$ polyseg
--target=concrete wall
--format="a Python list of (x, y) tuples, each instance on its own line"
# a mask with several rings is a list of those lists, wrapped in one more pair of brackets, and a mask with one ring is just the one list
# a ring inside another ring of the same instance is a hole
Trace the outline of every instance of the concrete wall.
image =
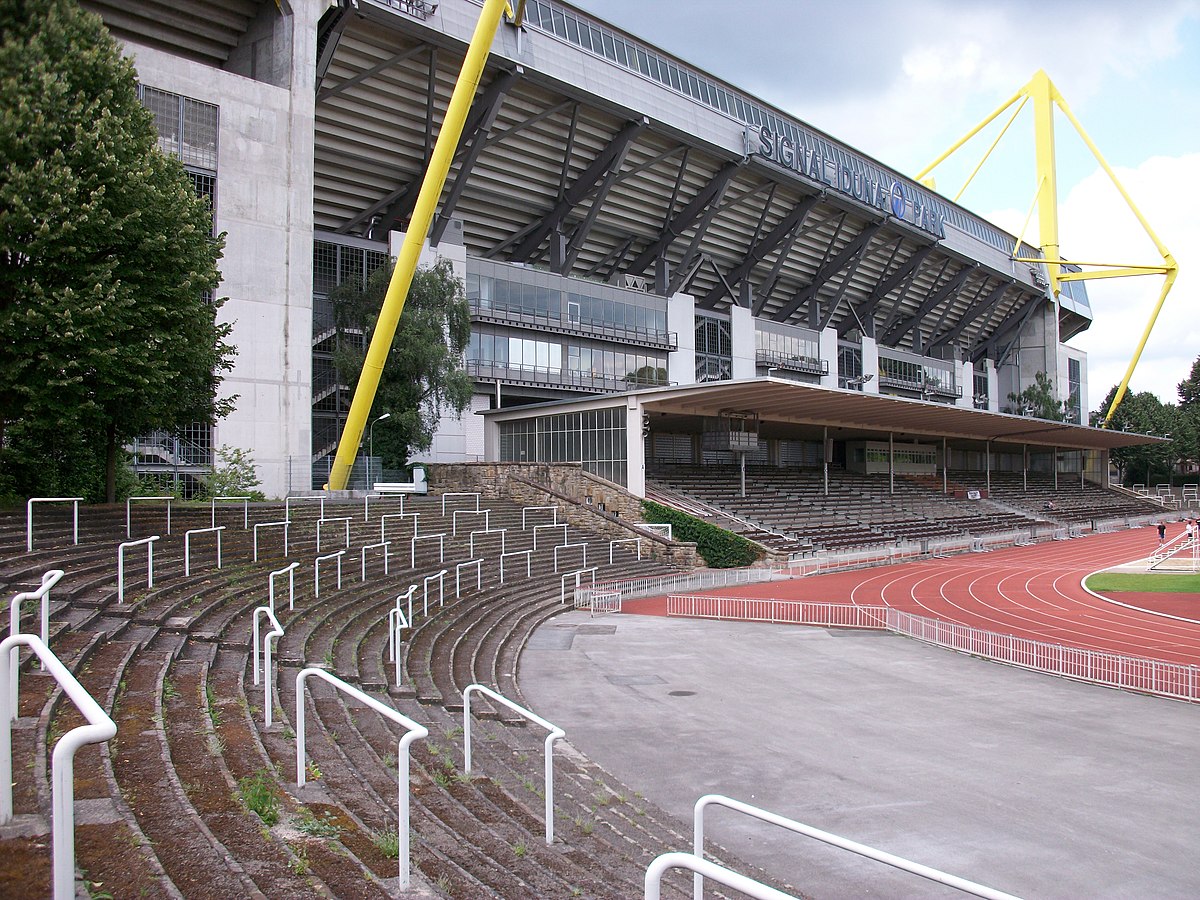
[(290, 28), (282, 28), (289, 52), (279, 65), (287, 64), (290, 89), (225, 72), (144, 46), (125, 45), (143, 84), (220, 106), (216, 206), (216, 228), (227, 235), (218, 296), (228, 297), (220, 317), (233, 325), (231, 343), (237, 347), (237, 358), (221, 389), (221, 396), (237, 395), (235, 412), (217, 424), (215, 443), (244, 449), (253, 456), (266, 495), (283, 496), (292, 489), (307, 489), (311, 482), (311, 410), (313, 125), (317, 4), (296, 2)]

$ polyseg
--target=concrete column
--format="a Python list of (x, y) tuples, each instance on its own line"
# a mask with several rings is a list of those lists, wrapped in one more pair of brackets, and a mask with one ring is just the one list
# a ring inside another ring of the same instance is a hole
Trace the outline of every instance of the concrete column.
[(750, 309), (737, 305), (730, 307), (732, 354), (732, 379), (753, 379), (756, 375), (756, 354), (754, 320)]
[(696, 360), (695, 343), (694, 298), (687, 294), (677, 294), (668, 299), (667, 310), (667, 330), (676, 334), (678, 348), (668, 354), (668, 379), (672, 384), (689, 385), (696, 382)]
[(1000, 407), (999, 384), (997, 372), (994, 360), (988, 358), (983, 361), (984, 368), (987, 378), (988, 410), (995, 411), (999, 411)]
[(962, 390), (962, 396), (955, 402), (958, 407), (974, 408), (974, 367), (970, 360), (965, 360), (958, 363), (958, 383)]
[(838, 342), (837, 330), (831, 326), (819, 332), (819, 352), (820, 358), (828, 363), (828, 373), (820, 378), (821, 387), (839, 387)]
[(880, 394), (879, 377), (879, 367), (878, 346), (876, 340), (865, 336), (861, 338), (862, 358), (862, 368), (864, 376), (873, 376), (863, 386), (864, 393)]
[(645, 498), (646, 467), (645, 442), (643, 435), (643, 408), (638, 398), (631, 396), (626, 398), (626, 435), (627, 489), (636, 496)]

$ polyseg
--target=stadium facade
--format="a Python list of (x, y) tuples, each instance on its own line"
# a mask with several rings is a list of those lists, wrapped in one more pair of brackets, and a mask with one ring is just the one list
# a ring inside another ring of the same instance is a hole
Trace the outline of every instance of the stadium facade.
[[(742, 459), (788, 465), (840, 461), (865, 464), (899, 440), (924, 448), (913, 465), (1024, 467), (1030, 445), (1051, 451), (1048, 465), (1099, 474), (1119, 435), (1001, 415), (1008, 398), (1045, 372), (1079, 424), (1088, 407), (1086, 356), (1064, 343), (1091, 323), (1084, 284), (1072, 281), (1056, 302), (1039, 267), (1012, 261), (1014, 237), (891, 169), (677, 57), (558, 0), (528, 0), (522, 21), (501, 24), (427, 242), (425, 259), (449, 258), (465, 282), (473, 318), (468, 365), (478, 387), (467, 415), (442, 421), (429, 461), (523, 460), (575, 461), (640, 493), (647, 464)], [(398, 248), (481, 5), (469, 0), (200, 0), (167, 6), (151, 0), (87, 0), (134, 59), (165, 150), (179, 154), (214, 202), (217, 229), (228, 233), (222, 292), (239, 354), (225, 388), (238, 396), (236, 412), (196, 441), (251, 450), (269, 495), (320, 486), (326, 476), (351, 398), (333, 360), (339, 342), (363, 339), (336, 326), (329, 291), (384, 264)]]

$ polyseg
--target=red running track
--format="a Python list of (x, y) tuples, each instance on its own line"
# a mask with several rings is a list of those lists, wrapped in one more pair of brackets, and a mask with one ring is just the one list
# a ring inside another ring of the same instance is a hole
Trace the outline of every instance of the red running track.
[[(1159, 611), (1132, 608), (1091, 595), (1080, 584), (1092, 572), (1146, 558), (1158, 545), (1153, 527), (1051, 543), (774, 582), (703, 591), (703, 594), (893, 607), (906, 612), (1044, 642), (1189, 665), (1200, 665), (1200, 595), (1196, 595), (1192, 618), (1181, 618), (1179, 595), (1165, 595)], [(627, 612), (637, 611), (635, 601), (625, 604)]]

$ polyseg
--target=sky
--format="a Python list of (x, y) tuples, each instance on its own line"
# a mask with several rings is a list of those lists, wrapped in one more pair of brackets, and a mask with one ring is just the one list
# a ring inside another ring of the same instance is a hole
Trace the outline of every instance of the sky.
[[(1179, 274), (1146, 344), (1129, 388), (1173, 403), (1200, 349), (1200, 0), (881, 0), (814, 3), (807, 0), (575, 0), (576, 5), (898, 170), (913, 177), (1019, 91), (1039, 69), (1045, 70), (1160, 242), (1179, 265)], [(1162, 255), (1064, 115), (1055, 114), (1060, 240), (1063, 258), (1089, 262), (1162, 265)], [(1163, 287), (1162, 275), (1087, 281), (1095, 323), (1069, 344), (1088, 352), (1089, 407), (1094, 410), (1124, 375)], [(1024, 109), (958, 202), (1010, 231), (1038, 244), (1037, 216), (1024, 228), (1036, 189), (1032, 114)], [(953, 198), (1009, 117), (1005, 115), (934, 172), (939, 192)]]

